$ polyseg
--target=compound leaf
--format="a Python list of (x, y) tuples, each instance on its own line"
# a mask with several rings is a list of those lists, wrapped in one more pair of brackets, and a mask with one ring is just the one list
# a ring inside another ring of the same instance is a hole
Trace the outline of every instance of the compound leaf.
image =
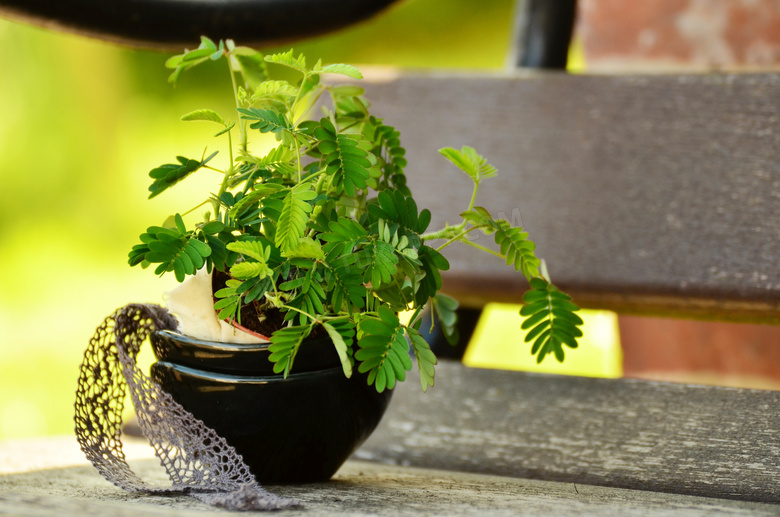
[(483, 179), (495, 176), (497, 172), (496, 168), (489, 164), (485, 158), (476, 153), (475, 149), (468, 146), (463, 146), (460, 151), (449, 147), (438, 150), (442, 155), (473, 179), (477, 184)]
[(358, 349), (355, 354), (355, 359), (359, 361), (358, 371), (362, 373), (368, 373), (368, 385), (374, 385), (378, 392), (382, 393), (386, 389), (393, 389), (397, 381), (403, 381), (405, 377), (405, 372), (411, 370), (412, 365), (408, 353), (408, 344), (404, 336), (404, 327), (400, 325), (398, 318), (392, 311), (384, 306), (379, 306), (378, 317), (371, 316), (360, 319), (359, 328), (362, 335), (358, 342)]
[(316, 193), (311, 189), (311, 185), (306, 183), (302, 183), (291, 189), (285, 196), (282, 202), (282, 207), (277, 224), (276, 229), (275, 244), (284, 253), (289, 253), (295, 249), (301, 237), (303, 237), (308, 219), (307, 214), (312, 211), (312, 206), (308, 202), (316, 197)]
[(412, 344), (418, 366), (422, 388), (424, 392), (430, 387), (434, 387), (435, 373), (435, 366), (437, 363), (437, 359), (435, 355), (431, 350), (429, 345), (419, 332), (413, 328), (406, 327), (406, 331)]
[(270, 355), (269, 360), (274, 363), (273, 370), (276, 373), (284, 373), (285, 379), (289, 374), (293, 365), (295, 357), (303, 341), (310, 333), (313, 327), (313, 323), (308, 325), (286, 327), (275, 332), (271, 337), (271, 344), (269, 347)]
[(530, 329), (524, 341), (529, 342), (533, 341), (531, 353), (537, 356), (537, 362), (541, 363), (548, 354), (553, 354), (560, 363), (564, 358), (563, 344), (573, 349), (578, 346), (577, 338), (582, 336), (582, 332), (579, 328), (584, 322), (575, 312), (580, 308), (570, 300), (571, 298), (545, 279), (537, 277), (530, 280), (531, 290), (524, 295), (523, 301), (526, 305), (519, 312), (525, 319), (522, 325), (522, 329)]

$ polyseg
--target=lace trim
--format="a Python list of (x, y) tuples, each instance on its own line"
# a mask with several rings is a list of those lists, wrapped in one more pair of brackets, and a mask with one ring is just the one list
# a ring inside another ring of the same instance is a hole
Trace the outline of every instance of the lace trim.
[[(137, 366), (135, 360), (142, 345), (155, 330), (177, 330), (178, 322), (165, 308), (156, 305), (131, 304), (117, 310), (98, 327), (86, 350), (80, 370), (75, 406), (75, 424), (76, 436), (83, 452), (104, 478), (126, 491), (159, 494), (188, 494), (214, 506), (235, 510), (274, 510), (295, 506), (298, 502), (270, 494), (257, 483), (240, 455), (218, 434), (188, 412), (169, 395), (152, 382)], [(161, 487), (149, 485), (131, 470), (122, 449), (121, 436), (123, 401), (129, 387), (139, 424), (172, 481), (172, 487)]]

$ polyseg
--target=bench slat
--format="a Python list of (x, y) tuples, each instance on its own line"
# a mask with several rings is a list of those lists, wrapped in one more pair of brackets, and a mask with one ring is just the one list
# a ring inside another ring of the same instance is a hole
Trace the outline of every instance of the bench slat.
[(358, 452), (356, 458), (409, 466), (731, 499), (780, 503), (777, 481), (780, 477), (780, 417), (775, 409), (780, 406), (780, 392), (709, 387), (622, 379), (599, 379), (465, 368), (460, 363), (444, 362), (437, 369), (436, 386), (424, 395), (413, 381), (398, 385), (391, 407), (377, 430)]
[[(435, 153), (438, 147), (472, 145), (499, 168), (499, 176), (484, 182), (477, 202), (517, 224), (523, 224), (537, 241), (540, 256), (548, 260), (553, 280), (585, 306), (609, 308), (623, 312), (780, 323), (780, 79), (778, 75), (571, 76), (552, 72), (513, 77), (410, 76), (366, 86), (374, 111), (400, 130), (409, 155), (409, 182), (422, 207), (433, 209), (432, 229), (459, 220), (458, 213), (469, 203), (471, 182)], [(481, 305), (490, 300), (517, 301), (526, 284), (508, 267), (463, 245), (447, 249), (452, 268), (447, 276), (445, 289), (469, 305)], [(483, 235), (476, 242), (487, 245), (493, 238)]]

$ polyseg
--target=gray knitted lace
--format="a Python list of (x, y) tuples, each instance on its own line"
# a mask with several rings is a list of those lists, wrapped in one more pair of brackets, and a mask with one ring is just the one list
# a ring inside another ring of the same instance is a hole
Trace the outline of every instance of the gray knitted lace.
[[(266, 492), (255, 480), (240, 455), (218, 434), (188, 412), (155, 384), (137, 367), (135, 359), (142, 345), (153, 331), (165, 329), (174, 330), (179, 326), (176, 319), (161, 306), (132, 304), (116, 311), (104, 321), (90, 341), (80, 371), (75, 404), (75, 432), (82, 450), (95, 467), (108, 480), (126, 491), (173, 495), (186, 493), (212, 505), (233, 510), (273, 510), (294, 506), (295, 502)], [(171, 487), (157, 487), (147, 484), (130, 469), (122, 449), (121, 435), (123, 402), (128, 386), (142, 432), (151, 444), (172, 482)]]

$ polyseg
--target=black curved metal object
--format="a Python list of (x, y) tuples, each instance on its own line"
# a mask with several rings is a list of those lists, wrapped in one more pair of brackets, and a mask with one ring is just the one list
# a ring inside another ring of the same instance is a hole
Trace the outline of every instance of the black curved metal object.
[(391, 4), (396, 0), (0, 0), (0, 16), (49, 28), (53, 28), (133, 46), (171, 50), (196, 47), (202, 34), (215, 40), (231, 38), (243, 45), (266, 46), (329, 32), (368, 18)]
[(524, 0), (520, 31), (520, 53), (518, 65), (522, 67), (552, 69), (566, 69), (569, 47), (571, 40), (576, 17), (577, 5), (576, 0)]

